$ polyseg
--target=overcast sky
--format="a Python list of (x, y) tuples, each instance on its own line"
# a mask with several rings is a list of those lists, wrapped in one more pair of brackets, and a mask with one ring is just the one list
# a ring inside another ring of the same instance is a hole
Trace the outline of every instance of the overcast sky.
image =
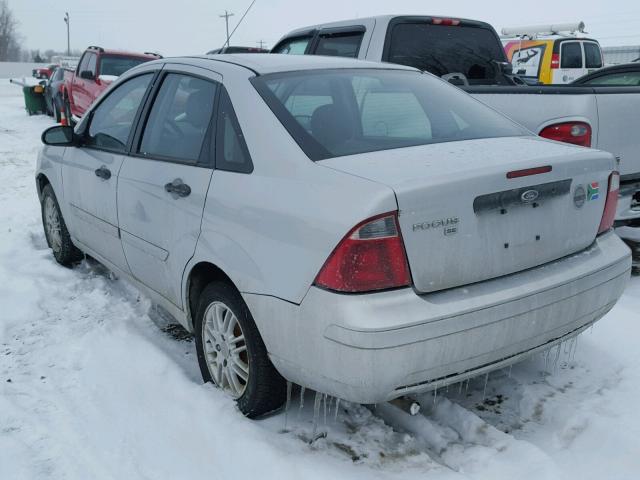
[[(223, 45), (225, 38), (224, 19), (218, 17), (226, 10), (235, 14), (230, 20), (231, 28), (235, 26), (252, 0), (8, 0), (19, 22), (19, 30), (28, 48), (45, 50), (49, 48), (60, 50), (66, 49), (66, 31), (63, 19), (65, 10), (69, 12), (71, 19), (71, 46), (75, 49), (83, 49), (88, 45), (139, 51), (156, 51), (166, 55), (198, 54)], [(256, 0), (255, 4), (232, 38), (231, 44), (256, 47), (261, 39), (270, 47), (284, 34), (295, 28), (322, 22), (391, 13), (455, 16), (481, 20), (491, 23), (498, 30), (504, 26), (513, 26), (584, 21), (590, 36), (600, 40), (602, 45), (640, 45), (640, 0), (538, 0), (510, 2), (486, 0), (471, 0), (432, 2), (421, 0), (324, 0), (317, 1), (288, 0)]]

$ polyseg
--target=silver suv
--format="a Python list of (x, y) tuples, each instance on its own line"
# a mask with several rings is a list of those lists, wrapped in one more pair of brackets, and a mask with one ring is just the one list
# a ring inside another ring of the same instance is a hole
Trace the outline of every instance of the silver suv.
[(268, 55), (228, 55), (157, 60), (130, 70), (99, 98), (75, 128), (56, 126), (45, 131), (36, 176), (46, 238), (58, 262), (70, 266), (86, 253), (129, 280), (194, 333), (202, 375), (232, 395), (245, 415), (255, 417), (280, 407), (286, 395), (286, 380), (353, 402), (374, 403), (443, 386), (509, 364), (575, 336), (610, 310), (622, 293), (631, 269), (630, 252), (611, 231), (616, 202), (618, 177), (611, 154), (542, 140), (444, 81), (407, 67), (333, 58)]

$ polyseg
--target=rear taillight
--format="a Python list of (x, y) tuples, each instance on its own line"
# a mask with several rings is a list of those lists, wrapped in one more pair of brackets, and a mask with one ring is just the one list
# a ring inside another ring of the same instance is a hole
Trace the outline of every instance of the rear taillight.
[(553, 54), (552, 55), (551, 64), (550, 68), (553, 69), (558, 69), (560, 66), (559, 54), (555, 53)]
[(341, 241), (331, 254), (316, 277), (314, 284), (327, 289), (343, 292), (364, 292), (409, 286), (411, 281), (406, 255), (402, 238), (400, 234), (396, 211), (368, 219), (354, 227)]
[(620, 177), (618, 172), (615, 171), (610, 174), (608, 185), (608, 190), (603, 214), (600, 225), (598, 230), (598, 234), (605, 232), (612, 228), (614, 223), (617, 209), (619, 191), (620, 181)]
[(539, 136), (549, 139), (572, 144), (587, 147), (591, 147), (591, 141), (592, 131), (590, 125), (584, 122), (579, 122), (567, 122), (551, 125), (546, 127), (540, 132)]

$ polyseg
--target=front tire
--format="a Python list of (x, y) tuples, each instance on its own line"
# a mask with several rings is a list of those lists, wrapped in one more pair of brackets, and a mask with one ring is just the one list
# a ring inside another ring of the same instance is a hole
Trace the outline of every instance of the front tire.
[(50, 185), (46, 185), (43, 189), (42, 193), (41, 210), (44, 231), (48, 246), (52, 249), (55, 258), (58, 263), (67, 267), (80, 260), (83, 256), (82, 252), (72, 243), (70, 236), (65, 223), (54, 192)]
[(204, 382), (212, 382), (235, 400), (241, 412), (249, 418), (255, 418), (278, 409), (284, 402), (286, 395), (286, 382), (275, 369), (268, 357), (267, 351), (249, 310), (238, 291), (230, 283), (220, 282), (212, 282), (204, 289), (200, 297), (194, 324), (198, 361)]

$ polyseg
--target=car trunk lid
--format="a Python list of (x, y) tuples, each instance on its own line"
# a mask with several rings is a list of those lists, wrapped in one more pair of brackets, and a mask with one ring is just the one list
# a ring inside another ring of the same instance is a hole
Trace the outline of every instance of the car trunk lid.
[[(477, 282), (532, 268), (584, 249), (595, 239), (604, 208), (608, 177), (615, 161), (610, 154), (590, 149), (568, 146), (531, 137), (518, 137), (454, 142), (375, 152), (320, 161), (321, 165), (388, 185), (396, 194), (399, 211), (399, 221), (415, 288), (420, 292), (430, 292)], [(532, 172), (526, 170), (540, 167), (542, 171)], [(506, 175), (518, 171), (521, 175)]]

